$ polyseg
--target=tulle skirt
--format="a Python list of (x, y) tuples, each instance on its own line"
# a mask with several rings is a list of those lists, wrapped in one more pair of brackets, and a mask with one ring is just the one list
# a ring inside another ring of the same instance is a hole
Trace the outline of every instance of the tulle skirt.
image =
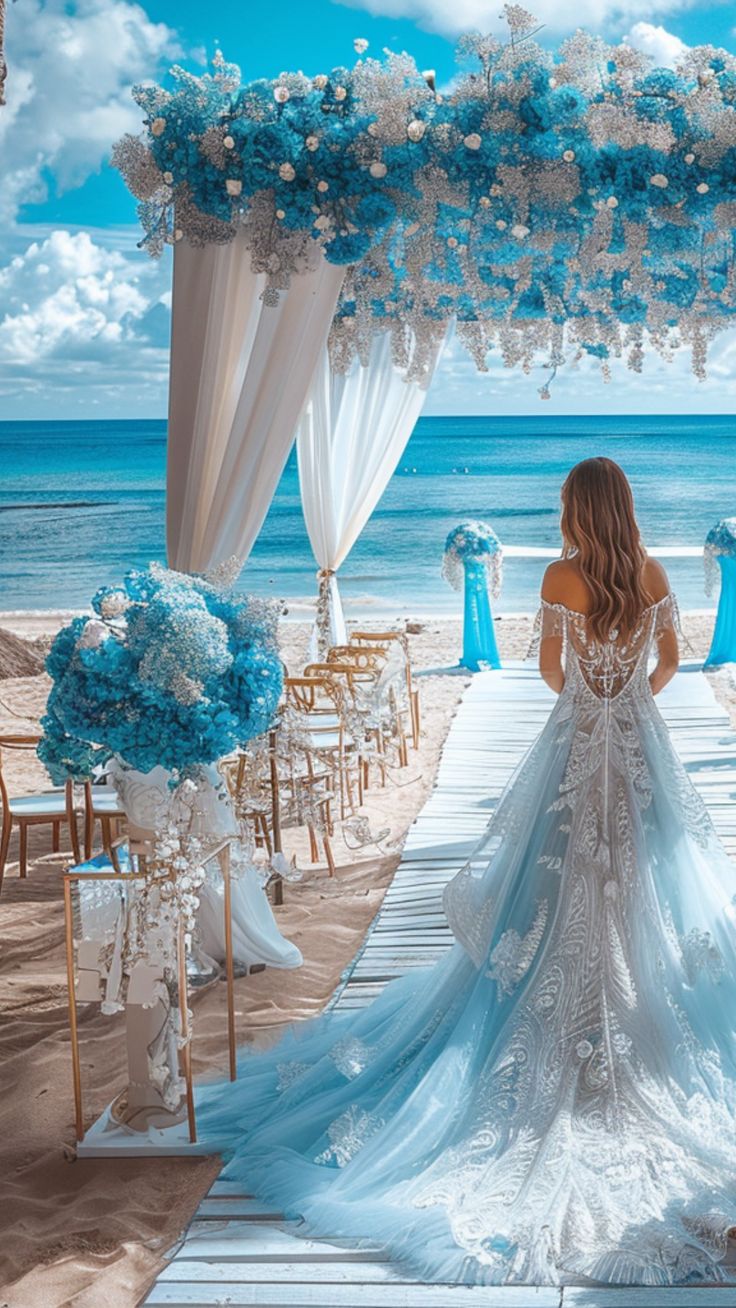
[(238, 1082), (205, 1087), (201, 1119), (204, 1135), (221, 1144), (227, 1160), (224, 1173), (322, 1238), (366, 1240), (425, 1280), (544, 1285), (580, 1277), (606, 1283), (657, 1285), (726, 1279), (722, 1265), (729, 1226), (736, 1224), (736, 973), (734, 951), (734, 871), (674, 751), (657, 709), (625, 694), (604, 703), (591, 695), (561, 698), (541, 735), (513, 779), (468, 867), (449, 885), (444, 902), (457, 944), (437, 966), (396, 980), (362, 1012), (334, 1011), (287, 1034), (274, 1049), (240, 1058)]

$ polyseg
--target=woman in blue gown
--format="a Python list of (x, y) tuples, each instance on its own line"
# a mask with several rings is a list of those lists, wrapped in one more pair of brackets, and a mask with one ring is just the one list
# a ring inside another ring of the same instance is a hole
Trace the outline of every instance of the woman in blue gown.
[(592, 458), (574, 468), (563, 488), (563, 556), (545, 575), (539, 624), (540, 672), (559, 695), (548, 722), (509, 784), (471, 861), (447, 887), (444, 904), (457, 945), (436, 967), (395, 980), (365, 1011), (329, 1014), (291, 1032), (269, 1053), (242, 1056), (238, 1083), (208, 1087), (202, 1116), (206, 1135), (227, 1142), (226, 1172), (319, 1237), (369, 1239), (425, 1280), (545, 1285), (583, 1277), (602, 1283), (660, 1285), (721, 1279), (729, 1229), (736, 1220), (736, 973), (734, 951), (734, 869), (674, 751), (654, 698), (677, 668), (676, 606), (664, 572), (641, 547), (629, 483), (612, 461)]

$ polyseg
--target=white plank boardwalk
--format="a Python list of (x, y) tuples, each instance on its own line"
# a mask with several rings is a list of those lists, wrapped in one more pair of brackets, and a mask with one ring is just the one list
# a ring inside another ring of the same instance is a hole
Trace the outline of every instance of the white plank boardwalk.
[[(486, 1287), (420, 1284), (391, 1264), (380, 1248), (331, 1243), (328, 1232), (322, 1240), (304, 1239), (275, 1212), (244, 1194), (236, 1184), (217, 1180), (147, 1298), (145, 1306), (251, 1305), (266, 1308), (533, 1308), (736, 1308), (736, 1287), (643, 1289)], [(433, 962), (452, 944), (441, 906), (442, 888), (461, 866), (486, 825), (504, 785), (545, 722), (553, 699), (532, 668), (514, 663), (503, 671), (477, 674), (465, 694), (445, 745), (434, 791), (409, 833), (399, 868), (363, 946), (342, 979), (331, 1004), (344, 1009), (365, 1006), (392, 977)], [(697, 664), (687, 664), (659, 701), (678, 751), (709, 806), (719, 832), (732, 855), (736, 850), (736, 737)]]

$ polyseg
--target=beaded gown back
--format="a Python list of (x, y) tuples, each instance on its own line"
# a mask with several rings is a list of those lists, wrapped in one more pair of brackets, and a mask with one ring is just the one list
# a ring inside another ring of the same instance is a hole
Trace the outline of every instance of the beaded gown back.
[(544, 729), (509, 784), (470, 862), (445, 890), (445, 910), (458, 944), (435, 968), (394, 981), (365, 1011), (331, 1014), (289, 1034), (273, 1052), (244, 1058), (236, 1086), (211, 1088), (205, 1102), (206, 1131), (233, 1141), (227, 1172), (320, 1235), (370, 1238), (425, 1279), (542, 1284), (582, 1277), (605, 1283), (663, 1284), (722, 1279), (727, 1229), (736, 1223), (736, 1051), (732, 1017), (736, 1000), (734, 869), (676, 755), (648, 684), (648, 659), (662, 633), (676, 624), (675, 600), (670, 596), (645, 611), (632, 634), (600, 643), (589, 638), (584, 617), (558, 605), (542, 604), (540, 634), (563, 637), (566, 682)]

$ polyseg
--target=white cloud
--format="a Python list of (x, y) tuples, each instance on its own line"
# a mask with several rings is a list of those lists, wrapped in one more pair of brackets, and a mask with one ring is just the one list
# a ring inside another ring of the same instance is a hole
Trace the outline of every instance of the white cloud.
[(8, 7), (6, 40), (8, 65), (7, 104), (0, 114), (0, 151), (4, 178), (0, 193), (0, 222), (12, 222), (22, 202), (41, 202), (46, 198), (49, 172), (53, 173), (59, 192), (79, 185), (102, 164), (114, 141), (125, 132), (140, 130), (140, 114), (129, 93), (133, 83), (159, 74), (163, 62), (180, 53), (173, 31), (164, 24), (152, 22), (140, 5), (124, 0), (25, 0), (17, 7)]
[(26, 399), (43, 392), (48, 412), (67, 399), (78, 409), (91, 402), (103, 401), (113, 413), (134, 382), (136, 403), (143, 402), (160, 413), (165, 395), (168, 369), (169, 260), (155, 263), (139, 253), (127, 255), (93, 240), (88, 233), (57, 230), (32, 243), (0, 270), (0, 303), (4, 309), (0, 325), (0, 393), (20, 416)]
[[(339, 0), (351, 7), (363, 9), (375, 15), (409, 19), (430, 30), (450, 35), (470, 30), (493, 31), (504, 30), (505, 22), (499, 15), (501, 4), (489, 4), (487, 0)], [(642, 10), (641, 0), (589, 0), (582, 11), (578, 0), (531, 0), (527, 6), (544, 26), (554, 32), (573, 30), (583, 23), (588, 30), (599, 30), (607, 24), (627, 24), (639, 18)], [(670, 13), (690, 6), (693, 0), (648, 0), (647, 11), (650, 16)]]
[(668, 31), (661, 25), (655, 25), (648, 22), (641, 21), (634, 24), (624, 39), (629, 45), (651, 56), (657, 66), (674, 67), (682, 60), (688, 49), (685, 43), (674, 34)]

